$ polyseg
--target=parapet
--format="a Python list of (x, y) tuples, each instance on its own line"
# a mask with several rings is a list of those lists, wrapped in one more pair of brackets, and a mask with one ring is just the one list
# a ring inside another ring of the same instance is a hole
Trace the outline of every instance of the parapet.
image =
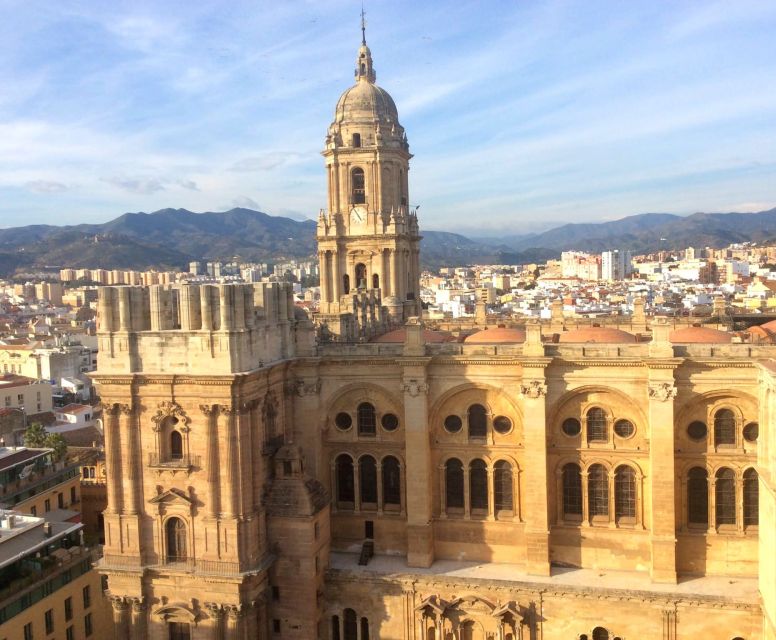
[(140, 286), (106, 286), (99, 289), (98, 308), (99, 374), (142, 373), (192, 373), (217, 375), (249, 371), (271, 362), (312, 353), (313, 333), (309, 324), (296, 318), (291, 286), (286, 283), (256, 283), (252, 284), (188, 284)]

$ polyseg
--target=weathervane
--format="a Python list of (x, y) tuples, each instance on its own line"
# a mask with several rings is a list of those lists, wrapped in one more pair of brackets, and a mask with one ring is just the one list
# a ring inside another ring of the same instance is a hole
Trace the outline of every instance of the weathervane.
[(362, 41), (362, 45), (366, 45), (365, 34), (365, 28), (366, 24), (365, 19), (365, 14), (363, 2), (362, 1), (361, 19)]

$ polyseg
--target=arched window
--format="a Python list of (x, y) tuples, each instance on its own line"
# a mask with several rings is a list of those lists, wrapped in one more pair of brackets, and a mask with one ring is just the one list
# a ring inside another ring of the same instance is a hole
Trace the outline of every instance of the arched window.
[(338, 615), (333, 615), (331, 621), (331, 632), (332, 640), (340, 640), (340, 623)]
[(353, 462), (350, 456), (346, 454), (342, 454), (337, 457), (335, 465), (336, 469), (337, 495), (337, 499), (339, 503), (346, 503), (339, 506), (348, 506), (352, 508), (355, 501), (354, 486)]
[(166, 537), (167, 557), (167, 562), (179, 562), (187, 559), (187, 538), (186, 525), (182, 519), (175, 517), (170, 517), (165, 524)]
[(470, 464), (469, 475), (470, 473), (470, 507), (472, 511), (477, 510), (482, 510), (487, 511), (488, 507), (488, 486), (487, 467), (485, 461), (478, 459), (474, 459)]
[(350, 279), (348, 274), (344, 274), (343, 277), (343, 292), (344, 294), (348, 294), (350, 290)]
[(759, 482), (757, 473), (754, 469), (750, 468), (743, 473), (744, 526), (757, 526), (759, 523)]
[(394, 456), (386, 456), (382, 461), (383, 501), (384, 505), (400, 505), (401, 501), (401, 481), (399, 461)]
[(609, 640), (609, 632), (604, 628), (600, 627), (596, 627), (592, 633), (592, 640)]
[(365, 193), (365, 183), (364, 170), (360, 168), (355, 168), (351, 170), (352, 193), (352, 204), (363, 204), (366, 202)]
[(367, 618), (363, 617), (360, 619), (361, 633), (360, 640), (369, 640), (369, 623)]
[(379, 275), (375, 273), (372, 277), (372, 288), (375, 289), (379, 289), (380, 286), (380, 282)]
[(497, 514), (500, 511), (513, 511), (513, 484), (512, 467), (509, 462), (501, 460), (496, 462), (494, 466), (494, 507)]
[(736, 524), (735, 474), (732, 469), (726, 468), (718, 469), (715, 480), (716, 516), (716, 524), (720, 525)]
[(687, 489), (688, 513), (688, 523), (708, 526), (709, 518), (708, 474), (705, 469), (698, 467), (694, 467), (688, 472)]
[(464, 505), (464, 481), (463, 466), (460, 460), (454, 458), (447, 461), (445, 467), (445, 480), (446, 504), (447, 508), (463, 509)]
[(170, 434), (170, 458), (173, 460), (181, 460), (183, 457), (183, 445), (182, 436), (180, 432), (174, 429)]
[(367, 285), (367, 272), (366, 265), (362, 263), (357, 263), (355, 266), (355, 281), (357, 289), (366, 289)]
[(358, 619), (355, 611), (350, 608), (344, 609), (343, 632), (343, 640), (358, 640)]
[(357, 422), (359, 435), (375, 435), (376, 431), (376, 422), (375, 409), (373, 405), (365, 402), (358, 405), (357, 412)]
[(580, 467), (574, 463), (568, 463), (563, 467), (562, 476), (562, 486), (563, 512), (564, 516), (582, 516), (583, 512), (582, 505), (582, 484)]
[(603, 409), (596, 407), (589, 409), (586, 416), (587, 436), (587, 442), (608, 442), (607, 429), (607, 422), (606, 415)]
[(472, 404), (468, 410), (468, 419), (469, 437), (486, 437), (487, 433), (487, 420), (485, 407), (479, 404)]
[(359, 460), (359, 467), (360, 497), (362, 509), (367, 504), (377, 505), (377, 479), (376, 460), (371, 456), (362, 456)]
[(634, 469), (627, 465), (622, 465), (615, 471), (615, 515), (616, 519), (625, 518), (636, 518), (636, 475)]
[(609, 500), (608, 475), (604, 466), (600, 464), (593, 464), (588, 471), (588, 507), (590, 517), (605, 516), (609, 516)]
[(715, 413), (714, 420), (714, 436), (716, 445), (735, 445), (736, 441), (736, 436), (735, 432), (736, 424), (735, 417), (733, 411), (729, 409), (720, 409)]

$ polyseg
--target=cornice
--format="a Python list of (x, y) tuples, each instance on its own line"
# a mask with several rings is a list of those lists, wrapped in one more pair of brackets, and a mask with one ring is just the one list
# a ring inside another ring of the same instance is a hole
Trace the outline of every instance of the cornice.
[(505, 357), (501, 360), (491, 356), (485, 356), (476, 359), (471, 356), (462, 357), (448, 356), (434, 357), (432, 361), (432, 365), (444, 365), (448, 366), (455, 365), (476, 365), (499, 366), (513, 366), (518, 367), (522, 365), (514, 357)]

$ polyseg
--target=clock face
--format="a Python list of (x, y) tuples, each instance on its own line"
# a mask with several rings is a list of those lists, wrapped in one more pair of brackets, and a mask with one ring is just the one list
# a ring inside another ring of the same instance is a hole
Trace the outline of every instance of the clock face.
[(351, 224), (359, 224), (363, 223), (366, 219), (366, 212), (364, 208), (359, 206), (355, 206), (351, 209), (350, 216)]

